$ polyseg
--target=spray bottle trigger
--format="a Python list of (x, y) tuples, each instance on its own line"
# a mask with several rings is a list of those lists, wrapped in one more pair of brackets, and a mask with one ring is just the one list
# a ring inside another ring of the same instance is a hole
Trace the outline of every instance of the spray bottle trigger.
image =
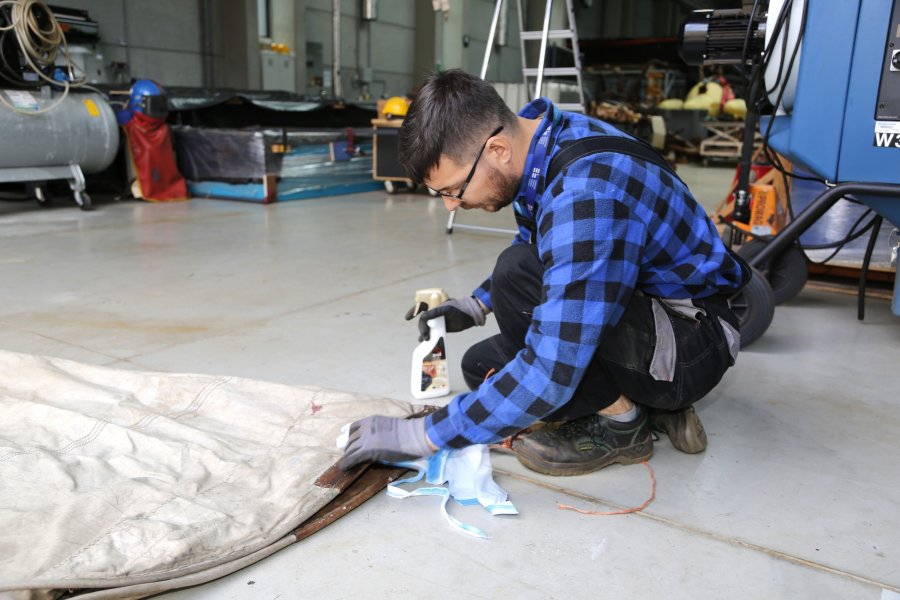
[(405, 317), (406, 320), (410, 320), (421, 313), (428, 309), (428, 304), (422, 301), (418, 301), (410, 308)]

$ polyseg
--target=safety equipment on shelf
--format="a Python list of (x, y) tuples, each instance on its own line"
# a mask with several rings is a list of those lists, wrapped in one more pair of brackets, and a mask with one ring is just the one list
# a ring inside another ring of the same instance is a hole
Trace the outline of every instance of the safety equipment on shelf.
[(385, 118), (404, 118), (407, 113), (409, 104), (405, 98), (395, 96), (387, 99), (384, 105), (383, 112)]

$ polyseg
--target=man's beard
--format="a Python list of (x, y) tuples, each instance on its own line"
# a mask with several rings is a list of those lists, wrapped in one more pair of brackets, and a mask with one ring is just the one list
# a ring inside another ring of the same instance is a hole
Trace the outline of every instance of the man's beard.
[(481, 207), (488, 212), (497, 212), (512, 203), (518, 193), (521, 183), (521, 176), (505, 175), (495, 168), (491, 168), (490, 178), (492, 185), (489, 200)]

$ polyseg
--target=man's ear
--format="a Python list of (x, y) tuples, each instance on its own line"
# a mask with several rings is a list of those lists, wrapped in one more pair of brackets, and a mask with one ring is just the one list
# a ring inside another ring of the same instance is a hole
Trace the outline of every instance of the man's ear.
[(508, 164), (512, 159), (512, 144), (510, 139), (498, 135), (493, 137), (488, 143), (485, 152), (490, 158), (491, 162), (502, 165)]

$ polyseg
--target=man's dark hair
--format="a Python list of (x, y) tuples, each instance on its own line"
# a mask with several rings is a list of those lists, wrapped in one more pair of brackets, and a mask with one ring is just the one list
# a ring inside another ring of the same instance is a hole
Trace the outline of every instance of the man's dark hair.
[(479, 149), (491, 132), (501, 125), (510, 133), (517, 128), (516, 115), (510, 110), (491, 84), (458, 68), (430, 75), (426, 80), (410, 106), (399, 132), (399, 161), (411, 179), (416, 182), (422, 182), (431, 170), (437, 167), (442, 154), (459, 164), (464, 164), (474, 159)]

